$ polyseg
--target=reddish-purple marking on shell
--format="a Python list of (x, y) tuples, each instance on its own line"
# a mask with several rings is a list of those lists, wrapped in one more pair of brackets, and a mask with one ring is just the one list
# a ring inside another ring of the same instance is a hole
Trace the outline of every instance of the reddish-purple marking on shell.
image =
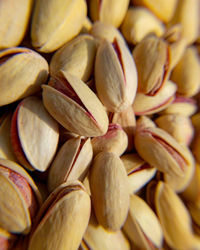
[(192, 98), (184, 97), (180, 96), (176, 96), (176, 97), (173, 102), (174, 103), (188, 103), (194, 105), (198, 104), (197, 103), (196, 100), (195, 100)]
[(144, 163), (142, 166), (138, 167), (130, 172), (129, 174), (128, 172), (128, 177), (130, 175), (138, 172), (146, 169), (152, 169), (152, 168), (148, 163)]

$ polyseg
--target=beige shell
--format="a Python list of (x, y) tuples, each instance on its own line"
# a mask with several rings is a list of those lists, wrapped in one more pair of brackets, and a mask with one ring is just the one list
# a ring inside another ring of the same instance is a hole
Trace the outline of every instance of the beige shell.
[(109, 24), (111, 24), (115, 27), (119, 27), (123, 20), (125, 16), (129, 4), (129, 0), (101, 0), (100, 2), (97, 0), (91, 0), (89, 4), (90, 6), (90, 14), (93, 21), (99, 20), (100, 21)]
[(58, 1), (50, 0), (41, 0), (36, 2), (35, 7), (33, 13), (32, 21), (31, 32), (32, 45), (38, 50), (42, 52), (48, 53), (54, 51), (59, 48), (74, 37), (79, 33), (83, 25), (84, 21), (86, 17), (87, 10), (87, 6), (85, 0), (62, 0)]
[(112, 44), (106, 40), (101, 41), (100, 45), (97, 51), (96, 59), (95, 64), (95, 80), (96, 88), (98, 96), (102, 102), (106, 107), (108, 111), (113, 112), (121, 112), (127, 108), (132, 104), (135, 97), (136, 92), (137, 88), (137, 72), (134, 61), (128, 48), (125, 44), (116, 38)]
[(99, 223), (106, 229), (111, 231), (115, 231), (120, 230), (125, 221), (128, 212), (129, 204), (129, 191), (128, 180), (126, 172), (123, 164), (119, 157), (113, 153), (109, 152), (100, 152), (95, 158), (91, 170), (90, 181), (91, 195), (94, 208), (95, 214)]
[(133, 108), (135, 112), (136, 115), (148, 115), (156, 113), (165, 109), (172, 103), (175, 98), (175, 94), (177, 89), (176, 84), (171, 81), (168, 80), (164, 85), (160, 91), (154, 96), (149, 96), (141, 93), (137, 93), (133, 104)]
[(77, 182), (70, 182), (63, 184), (56, 189), (47, 199), (41, 208), (36, 219), (36, 223), (31, 235), (28, 250), (43, 249), (49, 250), (52, 249), (67, 249), (74, 250), (78, 248), (81, 242), (83, 236), (88, 224), (91, 210), (90, 197), (86, 192), (83, 186), (80, 182), (76, 181)]
[[(43, 85), (43, 102), (45, 107), (52, 116), (64, 127), (70, 131), (79, 135), (90, 137), (98, 136), (102, 135), (106, 133), (108, 128), (108, 118), (105, 110), (103, 106), (95, 94), (90, 89), (86, 84), (76, 77), (66, 72), (60, 71), (59, 75), (50, 79), (49, 85)], [(64, 91), (59, 91), (60, 89)], [(56, 86), (58, 89), (57, 91)]]
[(20, 44), (25, 34), (28, 24), (31, 12), (33, 1), (31, 0), (23, 0), (15, 1), (11, 0), (7, 0), (5, 1), (0, 1), (0, 24), (1, 28), (0, 43), (0, 49), (2, 49), (17, 46)]
[(80, 137), (72, 139), (71, 139), (66, 142), (65, 143), (60, 149), (51, 165), (50, 170), (48, 176), (48, 187), (49, 191), (52, 191), (58, 186), (64, 182), (71, 180), (78, 180), (82, 181), (86, 175), (89, 168), (90, 164), (91, 163), (93, 154), (91, 141), (90, 138), (85, 139), (81, 139)]
[(13, 150), (20, 163), (27, 168), (31, 170), (35, 169), (41, 171), (45, 171), (49, 166), (56, 152), (59, 136), (58, 125), (56, 121), (51, 117), (44, 107), (42, 102), (39, 98), (35, 97), (26, 97), (18, 106), (13, 116), (11, 130), (11, 139)]
[(6, 105), (16, 101), (32, 94), (40, 90), (42, 84), (46, 82), (48, 75), (48, 64), (46, 60), (40, 55), (32, 50), (25, 48), (10, 48), (0, 52), (0, 90), (1, 88), (0, 97), (0, 106)]
[(95, 39), (92, 36), (88, 35), (80, 35), (66, 44), (55, 53), (52, 58), (50, 64), (50, 71), (51, 75), (55, 75), (59, 70), (62, 70), (70, 73), (75, 76), (76, 76), (85, 82), (89, 80), (93, 71), (93, 69), (97, 47)]
[(152, 14), (148, 9), (141, 7), (130, 7), (126, 13), (121, 29), (124, 36), (129, 43), (137, 44), (138, 43), (147, 35), (151, 33), (152, 33), (156, 34), (159, 38), (159, 36), (163, 35), (165, 29), (164, 26), (161, 21)]

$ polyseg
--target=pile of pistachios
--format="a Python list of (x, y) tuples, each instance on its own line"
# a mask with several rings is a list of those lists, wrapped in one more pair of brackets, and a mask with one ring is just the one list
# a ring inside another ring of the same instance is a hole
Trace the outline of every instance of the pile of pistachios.
[(200, 0), (26, 0), (0, 0), (0, 250), (126, 250), (130, 249), (155, 250), (200, 250)]

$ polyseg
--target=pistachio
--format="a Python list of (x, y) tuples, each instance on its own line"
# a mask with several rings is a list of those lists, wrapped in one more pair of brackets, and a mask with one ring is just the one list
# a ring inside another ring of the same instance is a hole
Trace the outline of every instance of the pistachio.
[(5, 230), (1, 228), (0, 229), (0, 249), (3, 250), (8, 250), (12, 248), (14, 243), (16, 239), (16, 236), (15, 236), (11, 234)]
[(124, 234), (120, 231), (114, 232), (110, 232), (106, 230), (100, 225), (98, 223), (93, 215), (92, 215), (88, 226), (83, 238), (80, 249), (84, 250), (91, 249), (100, 250), (104, 249), (105, 250), (128, 250), (130, 249), (130, 245), (127, 239)]
[(122, 35), (119, 30), (112, 25), (110, 24), (105, 23), (98, 21), (97, 21), (93, 23), (91, 30), (91, 35), (96, 38), (100, 40), (105, 39), (109, 41), (109, 42), (113, 42), (115, 38), (117, 38), (123, 42), (125, 43), (124, 37)]
[(82, 34), (87, 34), (91, 31), (92, 25), (93, 27), (91, 20), (87, 17), (86, 17), (83, 23), (83, 25), (80, 32)]
[(108, 111), (113, 112), (120, 112), (124, 110), (133, 103), (135, 96), (137, 88), (137, 74), (135, 64), (133, 59), (126, 45), (118, 39), (116, 38), (113, 43), (108, 42), (107, 40), (103, 40), (100, 45), (97, 51), (95, 66), (95, 81), (96, 85), (97, 93), (99, 97), (102, 102), (106, 107)]
[(137, 192), (143, 187), (154, 177), (157, 169), (152, 167), (139, 157), (137, 154), (133, 153), (131, 154), (124, 154), (121, 158), (122, 161), (125, 167), (128, 177), (130, 189), (130, 193), (135, 193)]
[(183, 95), (181, 96), (191, 97), (195, 95), (199, 92), (200, 86), (200, 61), (197, 50), (194, 46), (191, 46), (186, 49), (184, 54), (181, 59), (173, 70), (172, 72), (171, 79), (177, 84), (178, 88), (177, 90), (178, 94)]
[(151, 11), (160, 19), (165, 22), (169, 22), (172, 18), (174, 14), (178, 0), (170, 0), (167, 2), (165, 2), (161, 0), (132, 0), (132, 1), (134, 5), (138, 5), (143, 6), (147, 8)]
[(191, 218), (186, 208), (181, 200), (168, 185), (163, 183), (164, 182), (159, 182), (156, 189), (155, 201), (156, 211), (160, 220), (164, 235), (166, 241), (169, 246), (174, 249), (198, 249), (200, 245), (200, 241), (193, 234), (191, 223)]
[(85, 0), (70, 0), (66, 1), (64, 0), (60, 1), (48, 0), (41, 0), (36, 2), (35, 7), (33, 13), (32, 21), (31, 32), (32, 45), (38, 50), (42, 52), (48, 53), (54, 51), (59, 48), (74, 37), (79, 33), (83, 25), (84, 21), (86, 17), (87, 7)]
[(120, 230), (125, 221), (128, 212), (129, 204), (129, 189), (127, 175), (123, 164), (119, 157), (113, 153), (109, 152), (100, 152), (95, 158), (91, 170), (90, 181), (91, 195), (94, 208), (95, 214), (99, 223), (106, 229), (111, 231), (115, 231)]
[(8, 113), (6, 113), (0, 117), (0, 158), (7, 159), (14, 161), (17, 161), (12, 149), (12, 147), (10, 139), (10, 131), (11, 125), (12, 113), (10, 112)]
[(127, 109), (119, 113), (111, 113), (109, 114), (109, 118), (111, 123), (116, 123), (120, 124), (123, 129), (124, 130), (128, 137), (128, 145), (126, 151), (128, 151), (128, 152), (132, 150), (134, 146), (134, 131), (136, 124), (135, 114), (133, 109), (132, 106), (129, 106)]
[(156, 125), (152, 119), (151, 121), (151, 118), (147, 116), (140, 116), (137, 120), (136, 125), (137, 127), (144, 128), (144, 129), (148, 127), (153, 128), (157, 127), (156, 126)]
[(100, 0), (102, 1), (96, 0), (91, 0), (89, 4), (90, 4), (90, 14), (93, 21), (99, 20), (100, 21), (106, 23), (111, 24), (116, 27), (119, 27), (123, 20), (125, 16), (129, 4), (129, 0)]
[(163, 35), (164, 31), (164, 26), (161, 21), (154, 16), (148, 9), (141, 7), (130, 7), (126, 13), (126, 15), (123, 23), (121, 27), (122, 32), (124, 36), (129, 43), (137, 44), (138, 43), (147, 35), (151, 33), (155, 33), (158, 37), (159, 36)]
[(195, 136), (194, 141), (192, 147), (192, 151), (194, 155), (196, 160), (197, 160), (198, 163), (200, 163), (200, 154), (199, 156), (200, 148), (200, 135), (199, 131), (198, 131)]
[(41, 204), (41, 197), (39, 192), (33, 180), (23, 168), (14, 162), (4, 159), (0, 159), (0, 180), (1, 184), (0, 193), (0, 214), (1, 212), (0, 221), (0, 227), (1, 227), (10, 232), (17, 233), (21, 233), (25, 234), (29, 233), (31, 226), (31, 221), (35, 216), (39, 207)]
[[(35, 97), (28, 97), (20, 102), (13, 115), (11, 127), (11, 140), (13, 149), (16, 156), (20, 163), (28, 169), (33, 170), (45, 171), (49, 166), (56, 152), (59, 137), (58, 126), (57, 122), (53, 119), (45, 109), (42, 102), (39, 98)], [(29, 139), (31, 134), (31, 140)]]
[(137, 151), (140, 156), (152, 166), (158, 168), (162, 172), (170, 174), (172, 173), (179, 176), (184, 176), (187, 168), (191, 167), (194, 163), (191, 156), (190, 152), (182, 146), (169, 134), (163, 130), (159, 128), (155, 127), (147, 127), (137, 126), (135, 136), (135, 146)]
[(197, 104), (195, 100), (191, 98), (182, 97), (178, 96), (176, 96), (176, 97), (172, 103), (164, 110), (160, 113), (165, 114), (178, 114), (186, 116), (190, 116), (194, 114), (196, 112), (197, 108)]
[(157, 94), (163, 87), (165, 82), (168, 78), (170, 71), (170, 66), (169, 68), (171, 58), (169, 45), (162, 39), (150, 34), (144, 38), (141, 42), (137, 44), (133, 51), (133, 55), (135, 62), (138, 74), (138, 92), (152, 96)]
[(0, 106), (6, 105), (16, 101), (32, 94), (40, 90), (40, 86), (47, 80), (48, 74), (48, 64), (44, 58), (37, 53), (32, 50), (25, 48), (10, 48), (0, 52), (0, 84), (1, 88), (0, 99)]
[(135, 244), (139, 249), (148, 249), (148, 250), (161, 248), (162, 247), (163, 235), (160, 223), (159, 223), (158, 219), (154, 213), (144, 200), (142, 200), (139, 196), (132, 194), (130, 197), (130, 208), (127, 219), (125, 223), (123, 228), (125, 232), (128, 236)]
[(56, 52), (53, 56), (51, 60), (50, 67), (50, 71), (51, 75), (55, 75), (59, 70), (62, 70), (71, 73), (71, 74), (76, 76), (82, 80), (83, 81), (88, 81), (91, 75), (93, 70), (93, 66), (95, 58), (96, 52), (96, 44), (95, 40), (92, 36), (88, 35), (79, 35), (74, 39), (66, 44)]
[(64, 127), (70, 131), (77, 134), (90, 137), (99, 136), (105, 134), (108, 128), (108, 118), (105, 110), (103, 106), (95, 94), (91, 91), (89, 87), (76, 77), (66, 72), (60, 71), (58, 75), (52, 77), (47, 85), (43, 85), (43, 102), (45, 107), (52, 116)]
[(23, 0), (17, 1), (7, 0), (5, 1), (1, 1), (0, 6), (0, 22), (1, 28), (0, 45), (0, 49), (2, 49), (17, 46), (20, 44), (25, 34), (31, 12), (33, 0)]
[(192, 203), (188, 203), (187, 206), (191, 215), (192, 218), (195, 224), (199, 227), (200, 227), (200, 202), (190, 202)]
[(80, 182), (76, 181), (77, 182), (71, 182), (65, 183), (61, 185), (51, 193), (41, 208), (37, 216), (35, 225), (33, 229), (31, 234), (30, 239), (28, 250), (32, 250), (57, 249), (57, 250), (66, 249), (76, 250), (79, 246), (89, 221), (91, 205), (90, 204), (90, 197), (86, 192), (83, 186)]
[(165, 109), (173, 102), (175, 98), (175, 94), (177, 89), (176, 84), (171, 81), (168, 80), (164, 85), (163, 87), (155, 96), (151, 96), (140, 93), (137, 93), (133, 104), (133, 108), (135, 112), (136, 115), (147, 115), (156, 113)]
[(112, 152), (119, 156), (123, 154), (125, 151), (127, 147), (128, 143), (128, 139), (126, 134), (123, 130), (121, 126), (119, 124), (115, 124), (111, 123), (112, 124), (109, 124), (108, 130), (106, 134), (102, 136), (93, 138), (91, 142), (92, 142), (92, 147), (95, 155), (102, 151)]
[(68, 181), (69, 180), (76, 180), (78, 179), (82, 181), (86, 175), (89, 167), (92, 160), (93, 155), (91, 142), (89, 138), (85, 139), (81, 139), (80, 137), (72, 139), (71, 139), (66, 142), (65, 143), (60, 149), (51, 165), (48, 177), (48, 187), (50, 191), (54, 190), (55, 188), (64, 182)]
[(175, 24), (181, 24), (182, 28), (182, 36), (186, 39), (187, 43), (187, 44), (191, 44), (196, 40), (198, 36), (199, 14), (199, 1), (197, 0), (183, 0), (181, 1), (177, 1), (177, 5), (173, 18), (169, 24), (171, 26)]
[(176, 139), (176, 141), (183, 145), (190, 145), (191, 142), (194, 134), (194, 129), (191, 122), (190, 118), (186, 116), (178, 114), (166, 114), (168, 115), (163, 115), (159, 117), (155, 120), (155, 123), (162, 129), (163, 129), (170, 134)]

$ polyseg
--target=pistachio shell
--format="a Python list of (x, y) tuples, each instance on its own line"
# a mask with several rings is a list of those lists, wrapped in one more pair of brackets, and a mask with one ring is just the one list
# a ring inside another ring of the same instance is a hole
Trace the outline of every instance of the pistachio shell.
[(31, 32), (32, 45), (38, 50), (42, 52), (48, 53), (54, 51), (70, 40), (77, 35), (80, 31), (86, 17), (87, 10), (87, 6), (85, 0), (64, 0), (60, 1), (48, 0), (41, 0), (36, 2), (35, 7), (33, 14)]
[(192, 203), (188, 203), (187, 205), (190, 213), (194, 222), (200, 227), (200, 203), (190, 202)]
[(126, 134), (123, 130), (121, 126), (119, 124), (115, 124), (111, 123), (112, 124), (109, 124), (108, 130), (106, 134), (102, 136), (93, 138), (91, 142), (92, 142), (92, 147), (95, 155), (102, 151), (112, 152), (119, 156), (123, 154), (127, 147), (128, 143), (128, 139)]
[(200, 153), (199, 155), (200, 149), (200, 135), (199, 131), (198, 131), (195, 136), (194, 141), (192, 147), (192, 151), (195, 157), (195, 158), (199, 164), (200, 162)]
[(109, 41), (109, 42), (113, 42), (115, 38), (117, 38), (123, 42), (125, 43), (124, 37), (122, 35), (118, 29), (113, 26), (113, 25), (98, 21), (94, 22), (92, 27), (91, 30), (91, 35), (100, 40), (105, 39)]
[(7, 0), (5, 1), (1, 1), (0, 4), (0, 22), (1, 28), (0, 45), (0, 49), (9, 48), (9, 47), (18, 46), (21, 42), (25, 34), (26, 29), (28, 25), (29, 19), (31, 12), (33, 0), (23, 0), (15, 1), (11, 0)]
[(137, 154), (132, 154), (134, 153), (130, 154), (124, 154), (121, 158), (122, 161), (125, 167), (128, 177), (130, 189), (130, 193), (135, 193), (138, 191), (150, 181), (154, 176), (156, 172), (156, 168), (150, 167), (149, 164), (145, 163), (145, 161), (140, 158)]
[(1, 184), (0, 193), (1, 191), (0, 200), (0, 211), (1, 215), (0, 220), (0, 227), (1, 227), (11, 232), (27, 234), (30, 230), (31, 224), (31, 220), (35, 215), (37, 211), (38, 207), (41, 203), (41, 197), (39, 192), (35, 184), (32, 179), (28, 174), (22, 167), (17, 164), (13, 162), (8, 160), (0, 159), (0, 174)]
[(124, 234), (120, 231), (114, 232), (110, 232), (106, 230), (100, 225), (99, 225), (94, 216), (91, 216), (89, 224), (83, 238), (83, 240), (81, 244), (81, 249), (88, 249), (103, 250), (101, 249), (108, 250), (129, 250), (130, 246), (128, 241)]
[(97, 0), (91, 0), (89, 4), (90, 4), (90, 14), (93, 21), (99, 20), (102, 22), (106, 23), (111, 24), (116, 27), (119, 27), (123, 20), (125, 16), (129, 4), (129, 0), (101, 0), (100, 2)]
[(173, 16), (175, 11), (178, 0), (168, 0), (167, 2), (160, 0), (132, 0), (132, 1), (134, 5), (138, 5), (146, 7), (151, 11), (160, 19), (165, 22), (169, 22)]
[(48, 64), (44, 58), (37, 53), (32, 50), (25, 48), (10, 48), (0, 52), (0, 84), (1, 88), (0, 99), (0, 106), (6, 105), (16, 101), (32, 94), (40, 90), (40, 86), (47, 80), (48, 74)]
[(5, 230), (1, 228), (0, 229), (0, 249), (3, 250), (7, 250), (11, 249), (16, 239), (16, 236), (15, 236), (11, 234)]
[(152, 166), (158, 168), (162, 172), (170, 174), (172, 173), (179, 176), (184, 176), (187, 168), (194, 164), (193, 159), (188, 151), (176, 141), (173, 137), (163, 130), (159, 128), (153, 127), (142, 127), (138, 126), (136, 130), (135, 137), (135, 145), (136, 149), (140, 156)]
[(92, 26), (92, 23), (90, 19), (86, 16), (85, 21), (84, 19), (83, 25), (80, 32), (82, 34), (86, 34), (84, 33), (88, 34), (91, 30)]
[(96, 44), (95, 40), (92, 36), (88, 35), (80, 35), (66, 44), (55, 53), (51, 59), (50, 68), (51, 75), (55, 75), (59, 70), (62, 70), (71, 73), (71, 74), (76, 76), (82, 80), (83, 81), (88, 81), (92, 73), (96, 52)]
[(0, 119), (0, 157), (4, 159), (8, 159), (13, 161), (17, 161), (12, 149), (10, 138), (10, 131), (11, 125), (12, 113), (7, 113), (9, 114), (4, 114)]
[(109, 118), (111, 123), (116, 123), (120, 124), (123, 129), (126, 133), (128, 137), (128, 145), (126, 151), (131, 151), (134, 147), (134, 131), (136, 124), (136, 120), (134, 111), (131, 105), (127, 109), (119, 113), (111, 113), (109, 114)]
[(120, 112), (124, 110), (133, 103), (135, 96), (137, 88), (137, 74), (135, 64), (133, 59), (129, 51), (127, 46), (122, 42), (116, 38), (113, 43), (108, 42), (107, 40), (103, 40), (100, 45), (97, 51), (95, 66), (95, 82), (98, 96), (102, 102), (106, 107), (108, 111), (113, 112)]
[[(58, 126), (56, 122), (48, 113), (45, 109), (42, 102), (39, 98), (35, 97), (26, 97), (18, 106), (13, 116), (11, 131), (11, 135), (12, 145), (17, 158), (22, 165), (31, 170), (36, 169), (40, 171), (45, 171), (49, 166), (56, 152), (59, 136), (58, 130)], [(31, 134), (31, 140), (29, 139)]]
[(63, 184), (56, 189), (48, 198), (43, 205), (36, 219), (37, 222), (33, 231), (31, 235), (28, 249), (31, 250), (58, 249), (56, 250), (65, 249), (69, 249), (74, 250), (78, 248), (80, 244), (85, 231), (87, 227), (89, 221), (91, 205), (90, 204), (90, 199), (88, 195), (85, 191), (83, 185), (79, 181), (75, 182), (71, 182)]
[(72, 139), (71, 139), (66, 142), (60, 149), (51, 165), (48, 177), (48, 189), (51, 191), (64, 182), (68, 181), (69, 180), (76, 180), (78, 179), (82, 181), (86, 175), (87, 172), (89, 167), (92, 160), (93, 155), (91, 142), (89, 138), (85, 139), (81, 139), (80, 137)]
[(149, 96), (141, 93), (137, 93), (133, 104), (133, 108), (135, 112), (136, 115), (146, 115), (153, 114), (165, 109), (172, 103), (175, 98), (175, 94), (177, 89), (176, 85), (171, 81), (167, 81), (159, 92), (159, 93), (154, 96)]
[[(107, 115), (103, 106), (99, 100), (96, 96), (89, 88), (89, 87), (76, 77), (66, 72), (60, 71), (59, 75), (51, 78), (48, 86), (43, 85), (43, 102), (45, 107), (52, 116), (63, 126), (70, 131), (77, 134), (90, 137), (102, 135), (106, 133), (108, 126), (108, 119)], [(57, 91), (56, 86), (58, 89)]]
[(113, 153), (109, 152), (100, 152), (95, 158), (92, 166), (90, 178), (90, 185), (92, 198), (95, 214), (99, 223), (106, 229), (113, 231), (116, 231), (120, 229), (125, 221), (128, 212), (129, 204), (129, 193), (127, 175), (123, 164), (119, 157)]
[(164, 182), (159, 182), (156, 189), (155, 203), (156, 207), (156, 211), (160, 220), (164, 235), (166, 241), (170, 247), (177, 249), (198, 249), (200, 242), (197, 238), (194, 237), (192, 230), (191, 223), (191, 219), (189, 214), (186, 208), (181, 200), (168, 185), (163, 183)]
[(177, 1), (177, 5), (176, 10), (174, 14), (173, 18), (169, 24), (170, 26), (176, 24), (181, 24), (182, 28), (182, 35), (186, 40), (188, 45), (189, 44), (193, 43), (196, 40), (198, 36), (199, 14), (199, 1), (197, 0), (183, 0), (181, 1)]
[(193, 137), (194, 133), (194, 131), (190, 118), (186, 116), (178, 114), (169, 114), (167, 115), (163, 115), (159, 117), (155, 120), (155, 122), (158, 126), (159, 127), (163, 129), (170, 134), (176, 139), (176, 141), (183, 145), (189, 145)]
[(170, 71), (170, 66), (169, 68), (171, 58), (170, 55), (170, 48), (168, 44), (163, 39), (159, 38), (154, 35), (150, 34), (144, 38), (141, 42), (137, 44), (133, 51), (133, 55), (137, 69), (138, 75), (138, 92), (145, 94), (152, 95), (156, 95), (163, 87), (165, 82), (168, 78)]
[(195, 95), (199, 92), (200, 86), (200, 61), (196, 48), (191, 46), (186, 49), (184, 54), (179, 62), (173, 70), (172, 72), (171, 79), (177, 84), (178, 88), (177, 90), (178, 94), (188, 97), (191, 97)]
[(123, 228), (125, 232), (129, 237), (135, 244), (135, 245), (141, 249), (149, 249), (147, 250), (159, 248), (162, 246), (163, 236), (162, 230), (159, 222), (158, 219), (151, 208), (147, 205), (145, 201), (140, 198), (139, 196), (132, 194), (130, 197), (130, 208), (127, 219), (125, 223)]
[(159, 19), (156, 18), (148, 9), (141, 7), (130, 7), (126, 13), (126, 15), (123, 23), (121, 27), (122, 32), (127, 41), (130, 43), (136, 44), (140, 42), (145, 36), (151, 33), (155, 33), (157, 36), (161, 36), (164, 32), (164, 26)]

